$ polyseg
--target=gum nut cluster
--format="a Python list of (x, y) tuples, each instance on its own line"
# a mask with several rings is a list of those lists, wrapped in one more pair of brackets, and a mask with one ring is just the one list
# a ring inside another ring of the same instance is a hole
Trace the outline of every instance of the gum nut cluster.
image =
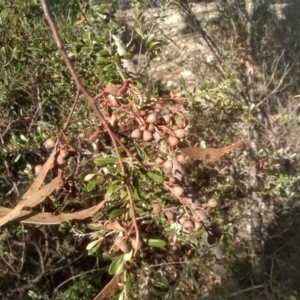
[(161, 108), (157, 107), (153, 112), (147, 113), (141, 110), (139, 118), (141, 118), (141, 123), (142, 125), (135, 129), (131, 133), (131, 138), (136, 139), (141, 139), (145, 142), (151, 141), (154, 137), (156, 131), (160, 131), (161, 134), (166, 133), (169, 135), (167, 139), (168, 144), (172, 147), (175, 147), (179, 142), (179, 140), (185, 137), (186, 133), (185, 129), (179, 128), (175, 125), (167, 128), (167, 126), (171, 123), (172, 117), (170, 112), (162, 116), (159, 115)]

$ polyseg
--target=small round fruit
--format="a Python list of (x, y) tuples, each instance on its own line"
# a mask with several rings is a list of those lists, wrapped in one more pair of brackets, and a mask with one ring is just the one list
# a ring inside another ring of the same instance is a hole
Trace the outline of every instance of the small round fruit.
[(184, 190), (181, 186), (175, 186), (173, 189), (173, 194), (178, 197), (179, 197), (183, 194)]
[(156, 115), (153, 113), (152, 113), (148, 115), (146, 119), (146, 122), (150, 124), (154, 124), (155, 123), (157, 119), (156, 120)]
[(209, 245), (212, 245), (216, 243), (217, 241), (216, 237), (212, 235), (209, 234), (207, 238), (207, 241)]
[(123, 253), (127, 253), (131, 251), (131, 245), (127, 242), (121, 237), (117, 237), (115, 240), (114, 244), (118, 250), (119, 248)]
[(118, 249), (120, 245), (120, 244), (124, 242), (124, 238), (119, 236), (119, 237), (116, 238), (114, 242), (114, 244)]
[(140, 239), (139, 238), (137, 244), (136, 242), (136, 238), (132, 238), (131, 241), (131, 245), (133, 249), (137, 250), (141, 249), (143, 245), (143, 241)]
[(71, 146), (70, 147), (69, 146), (67, 150), (69, 151), (69, 155), (71, 156), (75, 156), (77, 152), (75, 148)]
[(68, 160), (60, 156), (58, 156), (56, 161), (59, 166), (60, 166), (66, 163), (67, 161)]
[(182, 225), (183, 229), (184, 234), (185, 233), (191, 233), (194, 229), (194, 224), (191, 220), (187, 219), (187, 221), (186, 219)]
[(36, 176), (39, 175), (40, 172), (43, 166), (44, 165), (36, 165), (34, 168), (35, 174)]
[(170, 211), (166, 211), (168, 212), (165, 212), (165, 216), (168, 221), (170, 222), (174, 220), (175, 216), (176, 215), (172, 212)]
[(163, 167), (163, 169), (162, 167), (164, 173), (167, 175), (171, 174), (173, 166), (173, 162), (170, 160), (168, 160), (164, 162)]
[(132, 248), (130, 244), (129, 243), (124, 241), (125, 242), (121, 243), (119, 248), (124, 254), (125, 252), (125, 254), (130, 252)]
[(169, 183), (174, 185), (175, 184), (177, 183), (177, 179), (174, 177), (169, 177)]
[(180, 154), (179, 155), (178, 154), (176, 158), (179, 163), (182, 164), (185, 162), (186, 158), (184, 155)]
[(217, 228), (219, 228), (219, 223), (215, 221), (213, 221), (210, 225), (210, 226), (212, 229)]
[(66, 159), (70, 157), (70, 152), (69, 151), (65, 149), (61, 149), (59, 153), (59, 157), (63, 158), (61, 159)]
[(44, 144), (46, 148), (51, 149), (53, 149), (55, 145), (55, 140), (52, 138), (48, 138), (45, 142)]
[(179, 142), (178, 138), (173, 136), (169, 136), (168, 139), (168, 144), (172, 147), (176, 146)]
[(215, 198), (211, 198), (207, 203), (207, 204), (210, 208), (214, 208), (218, 206), (218, 203), (216, 199)]
[(221, 238), (221, 237), (223, 233), (221, 229), (219, 228), (214, 228), (213, 230), (212, 228), (212, 233), (214, 237), (219, 238), (217, 239)]
[(184, 129), (178, 129), (174, 131), (175, 136), (178, 138), (184, 138), (184, 137), (186, 133)]
[(167, 115), (164, 115), (163, 118), (166, 124), (169, 124), (171, 119), (171, 117), (168, 113)]
[(143, 133), (143, 141), (147, 142), (151, 140), (153, 138), (153, 134), (147, 130), (146, 129)]
[(157, 203), (153, 203), (151, 207), (152, 207), (152, 213), (155, 214), (160, 214), (162, 209), (160, 205)]
[(183, 223), (188, 219), (184, 217), (180, 217), (182, 218), (179, 218), (178, 222), (182, 225), (183, 225)]
[(161, 165), (165, 162), (164, 161), (162, 158), (158, 157), (159, 158), (156, 158), (155, 162), (157, 165)]
[(134, 130), (133, 130), (131, 134), (131, 137), (134, 139), (141, 139), (142, 137), (142, 133), (140, 129), (138, 128)]
[(198, 221), (194, 221), (194, 225), (195, 229), (194, 227), (195, 231), (197, 231), (203, 228), (203, 224), (202, 223)]
[(151, 123), (150, 125), (149, 123), (148, 130), (148, 131), (153, 132), (155, 132), (155, 125)]

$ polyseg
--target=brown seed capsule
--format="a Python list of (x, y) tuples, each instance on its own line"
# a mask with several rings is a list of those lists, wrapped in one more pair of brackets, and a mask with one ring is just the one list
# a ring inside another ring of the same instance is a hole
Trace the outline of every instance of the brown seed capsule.
[(177, 179), (174, 177), (169, 177), (169, 183), (174, 185), (175, 184), (177, 183)]
[(46, 148), (51, 149), (53, 149), (55, 145), (55, 140), (52, 138), (48, 138), (45, 142), (44, 144)]
[(183, 223), (188, 219), (184, 217), (180, 217), (182, 218), (179, 218), (178, 222), (182, 225), (183, 225)]
[(148, 115), (146, 119), (147, 124), (148, 123), (152, 123), (151, 124), (155, 123), (157, 119), (156, 120), (156, 115), (153, 113), (152, 113)]
[(138, 128), (134, 130), (133, 130), (131, 134), (131, 137), (134, 139), (141, 139), (142, 137), (142, 133), (140, 129)]
[(115, 240), (114, 244), (118, 250), (119, 248), (123, 253), (127, 253), (131, 251), (131, 245), (127, 242), (121, 237), (117, 237)]
[(155, 214), (160, 214), (162, 209), (161, 210), (161, 206), (157, 203), (153, 203), (151, 207), (152, 207), (152, 213)]
[(71, 146), (70, 147), (69, 146), (67, 150), (69, 151), (69, 155), (71, 156), (75, 156), (77, 152), (75, 148)]
[(153, 134), (150, 132), (146, 130), (143, 132), (143, 141), (148, 142), (146, 141), (150, 141), (153, 137)]
[(167, 115), (164, 115), (163, 118), (166, 124), (169, 124), (171, 119), (171, 117), (168, 113)]
[(183, 129), (178, 129), (174, 131), (175, 136), (178, 138), (184, 138), (185, 134), (185, 130)]
[(166, 211), (168, 212), (165, 212), (165, 216), (168, 221), (170, 222), (174, 220), (175, 216), (176, 215), (172, 212), (170, 211)]
[(217, 228), (219, 228), (219, 223), (215, 221), (211, 223), (210, 226), (212, 229)]
[(163, 169), (162, 167), (164, 173), (167, 175), (171, 174), (173, 166), (173, 162), (170, 160), (166, 160), (168, 161), (164, 162), (163, 167)]
[(157, 165), (161, 165), (165, 162), (164, 161), (162, 158), (158, 157), (159, 158), (156, 158), (155, 162)]
[(168, 142), (171, 147), (172, 147), (176, 146), (179, 142), (178, 138), (173, 136), (169, 136), (168, 138)]
[(210, 208), (214, 208), (218, 206), (218, 203), (216, 199), (212, 198), (207, 202), (207, 204)]
[(217, 241), (216, 237), (212, 235), (209, 234), (207, 238), (207, 241), (209, 245), (212, 245), (216, 243)]
[(221, 229), (219, 228), (214, 228), (213, 230), (212, 228), (212, 233), (215, 237), (219, 239), (219, 237), (220, 239), (223, 233)]
[(61, 149), (59, 153), (59, 157), (61, 157), (63, 159), (68, 159), (70, 156), (70, 152), (69, 151), (65, 149)]
[(181, 186), (175, 186), (173, 189), (173, 194), (178, 197), (179, 197), (183, 194), (184, 190)]
[(60, 166), (66, 163), (67, 161), (67, 159), (65, 159), (60, 156), (58, 156), (56, 162), (57, 160), (57, 164)]
[(203, 228), (203, 224), (201, 222), (195, 221), (194, 220), (194, 225), (195, 229), (194, 227), (195, 231), (197, 231)]
[(131, 240), (131, 244), (133, 249), (137, 250), (141, 249), (143, 245), (143, 241), (140, 239), (139, 238), (137, 243), (136, 240), (136, 238), (132, 238)]
[(149, 123), (148, 130), (148, 131), (153, 132), (155, 131), (155, 125), (151, 123), (150, 125)]
[(39, 175), (40, 172), (43, 166), (44, 165), (36, 165), (34, 168), (35, 174), (36, 176)]
[(194, 229), (194, 224), (191, 220), (187, 219), (187, 221), (186, 219), (182, 225), (183, 228), (182, 229), (184, 233), (191, 233)]
[(186, 158), (184, 155), (180, 154), (179, 156), (178, 154), (176, 158), (179, 163), (182, 164), (185, 162)]

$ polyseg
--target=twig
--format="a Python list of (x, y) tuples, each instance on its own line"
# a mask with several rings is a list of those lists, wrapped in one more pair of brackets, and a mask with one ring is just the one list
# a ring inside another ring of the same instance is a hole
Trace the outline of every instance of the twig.
[(237, 291), (238, 292), (232, 293), (226, 298), (228, 298), (233, 297), (243, 293), (246, 292), (251, 291), (256, 289), (265, 288), (266, 286), (265, 284), (261, 284), (261, 285), (254, 286), (252, 287)]

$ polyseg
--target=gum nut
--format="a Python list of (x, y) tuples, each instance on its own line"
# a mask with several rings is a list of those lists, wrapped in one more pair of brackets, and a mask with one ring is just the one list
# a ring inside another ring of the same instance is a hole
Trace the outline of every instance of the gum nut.
[(215, 237), (219, 239), (219, 237), (220, 239), (223, 233), (221, 229), (219, 228), (214, 228), (213, 230), (212, 228), (212, 233), (214, 236)]
[(131, 134), (131, 137), (134, 139), (141, 139), (142, 137), (142, 133), (140, 129), (138, 128), (134, 130), (133, 130)]
[(171, 160), (167, 160), (163, 165), (163, 169), (162, 167), (164, 173), (166, 174), (164, 175), (168, 175), (171, 174), (173, 165), (173, 162)]
[(194, 229), (194, 224), (191, 220), (188, 219), (186, 220), (185, 221), (182, 225), (184, 234), (185, 233), (191, 233)]
[(148, 142), (146, 141), (150, 141), (153, 137), (152, 133), (146, 130), (143, 132), (143, 141)]
[(207, 238), (207, 241), (209, 245), (212, 245), (216, 243), (217, 241), (216, 237), (212, 235), (209, 234)]
[(210, 226), (212, 229), (219, 228), (219, 223), (215, 221), (211, 223)]
[(61, 149), (59, 153), (59, 157), (63, 158), (61, 159), (66, 159), (70, 156), (70, 152), (69, 151), (65, 149)]
[(57, 160), (57, 164), (60, 166), (66, 163), (68, 161), (60, 156), (58, 156), (56, 162)]
[(168, 113), (167, 115), (164, 115), (163, 118), (166, 124), (169, 124), (171, 119), (171, 117)]
[(173, 136), (169, 136), (168, 139), (168, 144), (172, 147), (176, 146), (179, 142), (178, 138)]
[(39, 175), (40, 172), (43, 166), (44, 165), (37, 165), (34, 167), (35, 175)]
[(184, 138), (185, 134), (185, 130), (183, 129), (178, 129), (174, 131), (175, 136), (178, 138)]
[(124, 238), (122, 237), (117, 237), (114, 242), (114, 244), (118, 249), (120, 245), (120, 244), (124, 242)]
[(182, 164), (185, 162), (186, 158), (184, 155), (180, 154), (179, 155), (178, 154), (176, 158), (179, 163)]
[(183, 225), (183, 223), (188, 219), (184, 217), (180, 217), (182, 218), (179, 218), (178, 222), (182, 225)]
[(207, 202), (207, 204), (210, 208), (214, 208), (214, 207), (218, 206), (218, 203), (216, 199), (213, 198), (211, 199)]
[(143, 245), (143, 241), (140, 239), (139, 238), (137, 244), (136, 242), (136, 238), (132, 238), (131, 240), (131, 244), (133, 249), (137, 250), (141, 249)]
[(149, 123), (148, 130), (148, 131), (153, 132), (155, 131), (155, 125), (151, 123), (150, 125)]
[(125, 252), (125, 254), (130, 252), (132, 248), (130, 244), (127, 242), (123, 241), (119, 246), (119, 248), (124, 254)]
[(155, 214), (160, 214), (162, 209), (161, 210), (161, 206), (157, 203), (153, 203), (151, 207), (152, 207), (152, 213)]
[(184, 191), (182, 187), (180, 186), (175, 186), (173, 189), (173, 194), (178, 197), (180, 197), (183, 193)]
[(194, 222), (195, 231), (197, 231), (203, 228), (203, 224), (201, 222), (195, 221)]
[(172, 184), (176, 184), (177, 183), (177, 179), (174, 177), (170, 177), (169, 179), (169, 183)]
[(165, 162), (164, 161), (162, 158), (158, 157), (159, 158), (156, 158), (155, 162), (157, 165), (161, 165)]
[(173, 212), (169, 211), (168, 211), (164, 213), (166, 214), (165, 215), (166, 219), (170, 222), (174, 220), (175, 216)]
[(146, 122), (152, 124), (156, 122), (156, 115), (153, 113), (152, 113), (148, 115), (146, 119)]
[(54, 148), (55, 144), (55, 140), (52, 138), (48, 138), (45, 142), (44, 144), (46, 148), (50, 149)]
[(77, 152), (75, 148), (71, 146), (68, 148), (69, 153), (71, 156), (75, 156)]

